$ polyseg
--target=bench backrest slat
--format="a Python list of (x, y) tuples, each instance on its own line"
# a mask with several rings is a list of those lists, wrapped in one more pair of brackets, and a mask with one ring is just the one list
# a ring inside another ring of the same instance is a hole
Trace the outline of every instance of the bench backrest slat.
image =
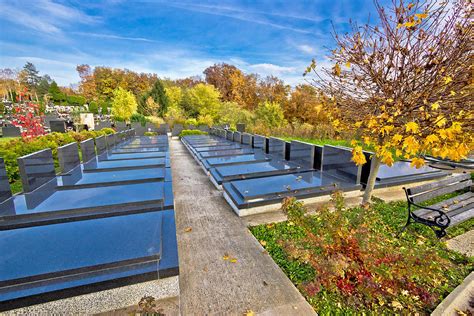
[(470, 179), (470, 174), (465, 173), (461, 174), (447, 177), (446, 178), (439, 181), (429, 183), (414, 187), (407, 189), (408, 193), (409, 196), (414, 195), (439, 188), (455, 183)]
[(472, 181), (470, 179), (466, 181), (458, 181), (454, 183), (446, 184), (443, 186), (437, 186), (432, 190), (426, 191), (422, 193), (409, 197), (413, 203), (418, 203), (426, 201), (439, 196), (457, 191), (463, 189), (472, 185)]

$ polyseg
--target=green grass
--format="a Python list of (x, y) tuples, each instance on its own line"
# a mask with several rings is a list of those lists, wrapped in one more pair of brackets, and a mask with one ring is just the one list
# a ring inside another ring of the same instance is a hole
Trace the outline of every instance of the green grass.
[(294, 137), (280, 137), (286, 141), (296, 140), (313, 144), (318, 145), (328, 145), (339, 146), (352, 147), (350, 141), (348, 140), (344, 140), (324, 139), (314, 139), (310, 138)]
[[(407, 257), (417, 253), (431, 254), (429, 260), (421, 264), (426, 265), (423, 271), (429, 271), (431, 274), (415, 275), (420, 271), (413, 262), (413, 257), (408, 262), (398, 262), (397, 265), (404, 266), (413, 270), (413, 280), (417, 280), (439, 298), (429, 306), (421, 306), (413, 307), (420, 301), (414, 301), (398, 292), (397, 296), (390, 296), (384, 297), (385, 305), (359, 306), (350, 303), (367, 293), (360, 292), (355, 296), (351, 295), (345, 296), (338, 291), (336, 285), (331, 288), (320, 288), (316, 293), (308, 294), (308, 285), (315, 281), (319, 271), (314, 268), (316, 262), (327, 259), (324, 250), (318, 250), (319, 244), (308, 243), (304, 230), (292, 221), (249, 227), (256, 239), (260, 241), (268, 253), (301, 292), (318, 313), (323, 315), (336, 314), (376, 314), (385, 313), (390, 314), (397, 313), (389, 304), (394, 300), (402, 302), (404, 307), (409, 306), (416, 309), (422, 314), (428, 314), (474, 269), (474, 257), (468, 258), (447, 248), (443, 238), (440, 242), (429, 227), (419, 224), (413, 224), (397, 239), (397, 234), (406, 222), (407, 216), (407, 204), (403, 201), (386, 203), (378, 199), (373, 205), (371, 210), (361, 223), (369, 232), (379, 237), (369, 237), (368, 251), (378, 249), (378, 255), (381, 249), (386, 249), (389, 255), (390, 251), (405, 254)], [(331, 246), (341, 230), (330, 231), (331, 225), (337, 227), (361, 222), (360, 213), (364, 211), (357, 207), (342, 211), (342, 217), (338, 217), (338, 221), (347, 221), (347, 224), (331, 223), (323, 223), (330, 220), (334, 215), (311, 216), (309, 222), (314, 224), (312, 231)], [(448, 228), (448, 239), (474, 229), (474, 218), (459, 225)], [(313, 257), (301, 259), (306, 250), (293, 250), (299, 246), (309, 250)], [(370, 247), (371, 238), (382, 248), (376, 246)], [(391, 270), (392, 278), (397, 278), (396, 270)], [(436, 199), (441, 201), (449, 196), (445, 196)], [(437, 200), (433, 200), (426, 203), (432, 204)], [(349, 267), (345, 273), (351, 272)], [(364, 243), (360, 247), (367, 247)], [(405, 260), (404, 254), (401, 260)], [(448, 262), (449, 268), (445, 267)]]

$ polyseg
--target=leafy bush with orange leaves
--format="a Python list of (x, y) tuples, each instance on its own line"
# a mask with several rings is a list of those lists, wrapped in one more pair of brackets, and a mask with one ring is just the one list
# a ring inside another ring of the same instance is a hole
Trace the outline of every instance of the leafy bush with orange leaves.
[(397, 221), (387, 224), (387, 213), (393, 209), (392, 204), (377, 202), (373, 207), (345, 209), (342, 194), (337, 193), (332, 196), (333, 208), (322, 208), (313, 215), (309, 215), (306, 207), (301, 202), (291, 198), (285, 200), (282, 207), (288, 218), (287, 222), (259, 226), (250, 228), (255, 236), (296, 285), (316, 311), (322, 314), (338, 312), (345, 313), (360, 313), (364, 312), (381, 314), (397, 312), (426, 314), (433, 310), (448, 293), (464, 279), (472, 268), (472, 261), (448, 251), (443, 244), (425, 237), (431, 235), (421, 227), (422, 234), (411, 234), (396, 239), (395, 234), (405, 219), (406, 214), (403, 210), (403, 204), (398, 205), (398, 216), (390, 215)]

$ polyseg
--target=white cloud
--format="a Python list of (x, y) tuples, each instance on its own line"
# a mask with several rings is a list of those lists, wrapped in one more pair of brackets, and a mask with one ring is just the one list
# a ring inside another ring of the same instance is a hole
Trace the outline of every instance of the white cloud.
[(95, 33), (81, 32), (73, 32), (70, 34), (74, 34), (84, 36), (100, 38), (106, 39), (121, 40), (133, 41), (150, 42), (157, 42), (157, 41), (146, 38), (140, 37), (129, 37), (121, 36), (110, 34)]
[(315, 49), (312, 47), (308, 45), (304, 44), (300, 45), (299, 46), (298, 44), (297, 49), (304, 53), (309, 54), (313, 54), (315, 53)]
[(70, 7), (48, 0), (41, 0), (29, 2), (29, 5), (26, 9), (23, 2), (0, 2), (0, 11), (2, 14), (0, 18), (5, 19), (15, 24), (43, 33), (55, 35), (62, 33), (62, 28), (66, 25), (74, 23), (90, 24), (99, 22), (98, 18), (87, 14), (77, 9)]

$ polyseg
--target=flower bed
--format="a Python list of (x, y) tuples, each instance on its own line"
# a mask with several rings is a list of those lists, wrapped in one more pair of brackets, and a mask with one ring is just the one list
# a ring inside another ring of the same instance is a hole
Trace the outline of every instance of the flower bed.
[[(472, 271), (474, 260), (448, 250), (443, 242), (439, 242), (427, 227), (420, 225), (414, 225), (400, 238), (394, 237), (406, 220), (406, 202), (388, 203), (377, 201), (372, 207), (366, 208), (358, 207), (345, 209), (341, 194), (335, 194), (332, 200), (334, 208), (322, 208), (312, 215), (308, 215), (306, 207), (300, 202), (293, 199), (287, 199), (282, 206), (288, 217), (288, 222), (251, 227), (251, 231), (318, 313), (366, 313), (383, 314), (396, 312), (428, 314)], [(474, 221), (470, 220), (454, 230), (459, 233), (473, 228)]]

